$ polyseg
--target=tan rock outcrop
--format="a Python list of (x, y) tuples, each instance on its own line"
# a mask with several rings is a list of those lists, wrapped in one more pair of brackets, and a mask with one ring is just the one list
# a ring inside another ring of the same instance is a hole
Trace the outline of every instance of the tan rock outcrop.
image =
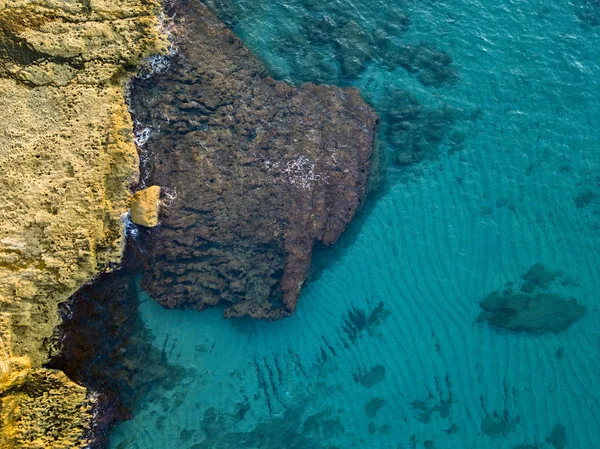
[(91, 414), (85, 402), (85, 391), (59, 372), (40, 368), (52, 351), (52, 332), (59, 320), (58, 305), (99, 272), (109, 269), (120, 261), (123, 243), (123, 226), (119, 217), (127, 211), (131, 185), (138, 179), (138, 158), (133, 140), (131, 119), (125, 101), (125, 83), (141, 59), (166, 48), (166, 41), (159, 30), (159, 3), (153, 0), (0, 0), (0, 206), (0, 397), (0, 448), (38, 448), (79, 447), (85, 443), (83, 435)]
[(131, 201), (131, 221), (136, 224), (147, 227), (154, 227), (158, 225), (160, 198), (160, 192), (161, 190), (159, 186), (152, 186), (150, 187), (139, 191), (134, 194)]

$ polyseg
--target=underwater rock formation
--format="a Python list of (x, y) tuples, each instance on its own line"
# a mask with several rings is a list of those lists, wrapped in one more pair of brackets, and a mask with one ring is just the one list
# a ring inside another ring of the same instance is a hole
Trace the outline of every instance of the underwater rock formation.
[(491, 415), (487, 414), (482, 421), (481, 425), (481, 429), (484, 434), (493, 438), (504, 436), (509, 433), (514, 431), (516, 427), (520, 422), (520, 417), (518, 416), (512, 419), (509, 419), (507, 409), (501, 414), (495, 411)]
[(92, 413), (85, 403), (85, 391), (61, 373), (41, 368), (53, 350), (52, 333), (59, 320), (58, 305), (98, 273), (120, 262), (123, 243), (123, 225), (119, 218), (128, 208), (129, 186), (138, 179), (138, 158), (133, 140), (132, 123), (125, 103), (124, 85), (142, 58), (166, 47), (166, 41), (159, 31), (159, 2), (135, 0), (67, 1), (0, 0), (0, 121), (3, 125), (0, 140), (0, 298), (0, 442), (1, 448), (56, 447), (79, 447), (85, 444), (84, 433)]
[[(507, 283), (507, 287), (502, 291), (492, 292), (478, 304), (483, 310), (477, 321), (486, 321), (492, 326), (514, 331), (523, 331), (536, 334), (540, 334), (549, 332), (558, 333), (567, 330), (571, 324), (580, 319), (585, 313), (585, 307), (573, 298), (566, 298), (554, 293), (546, 291), (556, 279), (562, 276), (561, 272), (553, 272), (546, 270), (542, 264), (534, 264), (522, 277), (524, 281), (521, 287), (521, 292), (514, 292), (512, 283)], [(536, 288), (542, 290), (537, 292)]]
[(402, 67), (410, 73), (418, 74), (417, 79), (425, 86), (441, 87), (446, 84), (454, 82), (458, 77), (458, 71), (452, 66), (453, 61), (451, 57), (445, 53), (431, 46), (425, 44), (411, 45), (393, 45), (393, 43), (387, 45), (386, 57), (381, 61), (392, 70), (397, 66)]
[(589, 27), (595, 27), (600, 25), (600, 2), (597, 0), (580, 0), (574, 4), (575, 11), (581, 22), (582, 26)]
[(393, 147), (398, 149), (396, 162), (403, 166), (427, 159), (432, 159), (438, 156), (440, 146), (449, 130), (460, 115), (460, 111), (447, 106), (437, 109), (426, 108), (410, 93), (401, 89), (391, 89), (386, 93), (389, 103), (393, 105), (386, 112), (386, 118), (390, 124), (386, 131), (386, 139)]
[[(151, 384), (167, 379), (174, 384), (182, 370), (168, 365), (165, 355), (153, 346), (151, 333), (144, 326), (138, 313), (138, 285), (136, 277), (130, 274), (138, 269), (136, 265), (140, 259), (133, 245), (128, 245), (122, 266), (119, 270), (101, 275), (92, 283), (81, 288), (63, 308), (63, 322), (57, 330), (62, 337), (60, 353), (50, 361), (49, 367), (60, 369), (73, 380), (97, 393), (92, 436), (96, 447), (102, 447), (109, 428), (116, 423), (130, 418), (137, 398), (146, 396)], [(87, 323), (83, 328), (80, 323)]]
[[(248, 448), (280, 448), (287, 447), (297, 449), (334, 449), (338, 447), (324, 443), (329, 437), (342, 435), (346, 431), (340, 419), (340, 410), (335, 410), (328, 408), (308, 408), (311, 403), (311, 398), (300, 397), (291, 404), (280, 414), (274, 415), (267, 420), (259, 423), (253, 428), (246, 431), (237, 430), (240, 420), (240, 413), (231, 414), (212, 408), (205, 410), (201, 419), (202, 435), (192, 431), (187, 436), (190, 442), (190, 449), (199, 449), (208, 448), (212, 449), (233, 447)], [(240, 404), (236, 404), (241, 412), (247, 409)], [(192, 444), (194, 440), (200, 440), (200, 443)]]
[(494, 326), (515, 331), (525, 331), (533, 333), (544, 333), (548, 332), (557, 333), (564, 331), (574, 322), (581, 318), (585, 312), (585, 308), (574, 299), (566, 299), (558, 295), (550, 293), (540, 293), (533, 295), (529, 295), (521, 293), (507, 295), (495, 292), (488, 296), (479, 305), (484, 310), (480, 317)]
[(372, 399), (364, 406), (365, 415), (366, 414), (370, 419), (374, 418), (381, 407), (385, 404), (385, 400), (384, 400), (380, 398), (376, 397)]
[(567, 446), (567, 441), (566, 430), (565, 426), (561, 424), (555, 425), (550, 433), (546, 439), (546, 442), (551, 445), (556, 449), (565, 449)]
[(563, 275), (560, 271), (553, 272), (547, 270), (542, 264), (536, 263), (521, 277), (524, 281), (520, 291), (527, 292), (532, 292), (537, 288), (548, 289), (552, 283)]
[(197, 0), (178, 2), (173, 8), (173, 36), (179, 51), (172, 59), (170, 70), (149, 80), (139, 79), (133, 87), (131, 108), (136, 120), (152, 130), (144, 148), (150, 156), (147, 177), (148, 183), (162, 186), (171, 197), (161, 215), (162, 227), (141, 233), (148, 250), (141, 285), (166, 307), (192, 307), (200, 309), (221, 303), (227, 305), (226, 315), (275, 319), (287, 316), (294, 311), (315, 243), (334, 244), (351, 219), (365, 193), (373, 148), (376, 115), (362, 100), (357, 90), (307, 84), (296, 87), (269, 78), (262, 64), (222, 22)]

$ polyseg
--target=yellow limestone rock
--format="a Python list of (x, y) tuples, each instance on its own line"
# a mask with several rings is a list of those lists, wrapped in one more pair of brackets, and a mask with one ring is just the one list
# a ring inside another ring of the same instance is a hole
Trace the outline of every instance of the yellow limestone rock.
[(131, 185), (138, 179), (138, 157), (133, 140), (131, 119), (125, 101), (125, 84), (140, 61), (150, 54), (165, 51), (167, 42), (160, 30), (160, 5), (157, 0), (0, 0), (0, 187), (0, 368), (0, 448), (83, 448), (91, 414), (85, 400), (85, 389), (73, 383), (61, 372), (41, 368), (54, 350), (53, 330), (59, 320), (57, 306), (98, 273), (114, 266), (120, 261), (123, 243), (123, 226), (119, 218), (128, 209)]
[(159, 186), (152, 186), (134, 194), (131, 201), (131, 220), (136, 224), (147, 227), (154, 227), (158, 225), (159, 210), (160, 204), (160, 192), (161, 190)]

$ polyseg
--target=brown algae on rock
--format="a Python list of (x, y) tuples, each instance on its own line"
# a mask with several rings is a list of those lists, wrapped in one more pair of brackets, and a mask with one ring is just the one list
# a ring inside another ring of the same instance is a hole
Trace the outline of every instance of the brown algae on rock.
[(133, 139), (131, 119), (125, 101), (124, 85), (141, 59), (166, 48), (166, 40), (159, 30), (159, 2), (152, 0), (99, 0), (81, 1), (53, 0), (38, 2), (27, 0), (0, 0), (0, 121), (3, 125), (0, 140), (0, 319), (0, 444), (1, 448), (58, 447), (79, 447), (85, 444), (84, 432), (92, 412), (85, 403), (85, 391), (59, 372), (40, 368), (53, 350), (52, 335), (59, 318), (57, 306), (91, 278), (119, 262), (123, 244), (123, 226), (118, 217), (127, 210), (130, 185), (137, 180), (139, 163)]
[(147, 182), (178, 194), (161, 216), (163, 226), (150, 233), (141, 232), (141, 240), (148, 246), (142, 275), (142, 288), (164, 306), (202, 309), (220, 304), (226, 306), (225, 317), (250, 316), (256, 318), (280, 319), (293, 313), (306, 276), (315, 244), (333, 245), (348, 225), (366, 192), (378, 118), (356, 89), (306, 83), (297, 87), (269, 78), (265, 68), (240, 40), (198, 0), (176, 2), (168, 12), (173, 16), (171, 31), (179, 51), (172, 57), (169, 71), (156, 74), (151, 80), (139, 79), (132, 85), (131, 106), (135, 120), (154, 131), (144, 145), (149, 157)]

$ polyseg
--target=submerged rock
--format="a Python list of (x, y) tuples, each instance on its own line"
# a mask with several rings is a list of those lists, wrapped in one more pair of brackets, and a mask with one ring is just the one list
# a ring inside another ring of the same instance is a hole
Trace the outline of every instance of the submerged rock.
[(364, 70), (366, 63), (373, 57), (374, 53), (372, 37), (353, 20), (351, 20), (341, 28), (339, 36), (336, 41), (339, 56), (343, 72), (350, 79), (358, 78)]
[(556, 449), (565, 449), (567, 446), (567, 441), (566, 430), (565, 426), (561, 424), (556, 424), (553, 428), (549, 435), (546, 439), (546, 442), (551, 445)]
[(562, 273), (559, 271), (554, 272), (547, 270), (542, 264), (538, 263), (532, 266), (521, 278), (525, 281), (521, 288), (522, 291), (526, 292), (530, 292), (537, 288), (548, 289), (553, 282), (560, 277), (562, 277)]
[(495, 438), (500, 436), (504, 436), (508, 433), (512, 432), (519, 423), (520, 419), (518, 416), (509, 421), (506, 411), (501, 415), (495, 411), (492, 415), (487, 415), (482, 421), (481, 428), (482, 432), (488, 436)]
[(523, 331), (540, 334), (548, 332), (557, 333), (567, 330), (571, 324), (581, 318), (585, 312), (585, 308), (576, 299), (567, 299), (552, 293), (540, 293), (532, 295), (522, 293), (502, 292), (494, 292), (480, 302), (480, 306), (483, 310), (479, 318), (488, 322), (493, 326), (515, 331)]
[(296, 88), (269, 78), (260, 62), (225, 25), (197, 0), (178, 2), (170, 12), (174, 16), (173, 36), (178, 45), (178, 54), (171, 60), (171, 70), (150, 80), (138, 80), (132, 91), (132, 110), (138, 121), (160, 131), (152, 134), (145, 146), (151, 156), (148, 177), (150, 183), (163, 186), (176, 194), (163, 214), (161, 228), (143, 233), (144, 243), (148, 249), (142, 281), (143, 287), (162, 304), (169, 307), (185, 306), (200, 309), (221, 303), (227, 306), (226, 315), (277, 319), (293, 313), (310, 262), (313, 245), (318, 241), (328, 245), (335, 243), (355, 212), (365, 192), (373, 147), (376, 115), (362, 100), (357, 90), (307, 84)]
[(411, 73), (417, 73), (419, 82), (425, 86), (440, 87), (444, 85), (455, 81), (458, 77), (458, 72), (453, 66), (453, 61), (451, 57), (445, 53), (431, 46), (425, 44), (413, 45), (397, 45), (389, 44), (386, 49), (386, 57), (382, 62), (391, 69), (399, 66)]
[(386, 114), (387, 121), (389, 125), (386, 130), (385, 136), (388, 143), (398, 150), (396, 162), (404, 166), (423, 160), (437, 158), (440, 152), (440, 147), (447, 137), (449, 131), (457, 120), (461, 111), (445, 105), (439, 109), (433, 109), (422, 105), (415, 96), (404, 90), (391, 87), (386, 94), (388, 103)]
[(386, 374), (386, 370), (384, 366), (379, 364), (372, 367), (369, 371), (365, 372), (360, 372), (354, 375), (354, 379), (356, 383), (359, 383), (365, 387), (370, 388), (382, 381), (385, 380)]
[(365, 404), (364, 409), (366, 415), (370, 418), (374, 418), (381, 407), (385, 404), (385, 400), (382, 399), (377, 397), (373, 397), (369, 402)]
[(477, 321), (486, 321), (493, 326), (515, 331), (523, 331), (540, 334), (548, 332), (557, 333), (564, 331), (574, 322), (581, 318), (585, 313), (585, 307), (573, 298), (565, 298), (547, 290), (563, 275), (561, 271), (549, 271), (541, 263), (537, 263), (532, 266), (522, 276), (523, 283), (518, 294), (513, 291), (513, 282), (507, 282), (504, 290), (493, 292), (478, 304), (483, 310)]
[(50, 362), (49, 367), (60, 369), (76, 382), (85, 386), (96, 393), (94, 408), (93, 444), (89, 449), (105, 447), (108, 430), (117, 422), (130, 418), (137, 400), (148, 397), (148, 392), (160, 382), (168, 380), (165, 384), (175, 383), (182, 372), (182, 368), (170, 366), (166, 360), (166, 354), (155, 347), (151, 333), (144, 325), (138, 312), (137, 279), (130, 274), (136, 270), (140, 259), (134, 250), (133, 245), (129, 245), (125, 254), (123, 266), (120, 270), (102, 275), (94, 282), (83, 287), (63, 307), (63, 322), (57, 330), (61, 337), (60, 353)]
[(583, 208), (587, 207), (590, 203), (598, 202), (600, 195), (598, 192), (588, 189), (577, 194), (574, 198), (575, 203), (577, 208)]

